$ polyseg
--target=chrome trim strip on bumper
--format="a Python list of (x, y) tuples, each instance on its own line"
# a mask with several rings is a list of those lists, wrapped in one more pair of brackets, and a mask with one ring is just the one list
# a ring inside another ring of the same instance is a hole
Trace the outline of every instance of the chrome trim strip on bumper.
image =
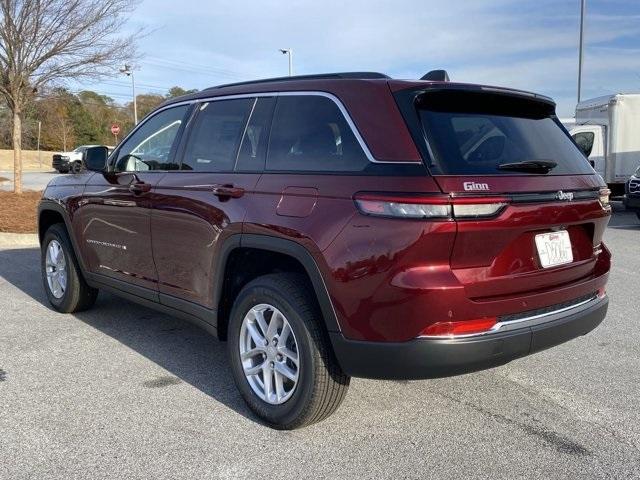
[(469, 334), (455, 335), (422, 335), (416, 338), (435, 339), (452, 339), (476, 337), (515, 330), (527, 327), (535, 326), (556, 320), (564, 314), (571, 311), (571, 314), (577, 313), (588, 308), (593, 304), (606, 298), (594, 294), (592, 297), (572, 305), (560, 308), (552, 311), (512, 320), (497, 322), (492, 328), (487, 331)]

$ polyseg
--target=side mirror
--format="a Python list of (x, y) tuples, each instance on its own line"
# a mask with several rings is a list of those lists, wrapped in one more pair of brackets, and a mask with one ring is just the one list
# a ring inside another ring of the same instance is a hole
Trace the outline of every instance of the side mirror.
[(109, 155), (107, 146), (96, 146), (94, 147), (87, 148), (83, 154), (83, 162), (87, 170), (92, 171), (102, 172), (105, 170), (107, 163), (107, 159)]

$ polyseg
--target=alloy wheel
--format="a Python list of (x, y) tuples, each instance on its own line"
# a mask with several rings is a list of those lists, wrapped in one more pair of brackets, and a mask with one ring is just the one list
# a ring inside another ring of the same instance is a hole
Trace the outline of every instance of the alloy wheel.
[(56, 240), (51, 240), (47, 247), (45, 263), (47, 282), (51, 294), (57, 299), (62, 298), (67, 288), (67, 271), (65, 254), (60, 243)]
[(298, 383), (300, 371), (300, 364), (298, 346), (295, 336), (290, 324), (282, 312), (270, 304), (259, 304), (250, 309), (245, 316), (242, 323), (239, 340), (239, 349), (242, 365), (246, 379), (254, 393), (262, 400), (273, 405), (278, 405), (287, 401), (293, 394)]

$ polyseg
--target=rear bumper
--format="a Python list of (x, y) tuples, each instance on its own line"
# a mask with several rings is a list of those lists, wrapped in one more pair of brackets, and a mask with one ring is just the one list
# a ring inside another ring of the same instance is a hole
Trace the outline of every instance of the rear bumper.
[(558, 345), (579, 336), (584, 335), (599, 325), (605, 318), (608, 306), (608, 297), (595, 299), (582, 307), (549, 315), (544, 322), (506, 331), (463, 338), (450, 339), (419, 338), (406, 342), (394, 343), (357, 341), (345, 339), (341, 333), (331, 333), (331, 339), (337, 359), (345, 373), (355, 377), (386, 379), (422, 379), (452, 376), (485, 369), (505, 364), (512, 360)]

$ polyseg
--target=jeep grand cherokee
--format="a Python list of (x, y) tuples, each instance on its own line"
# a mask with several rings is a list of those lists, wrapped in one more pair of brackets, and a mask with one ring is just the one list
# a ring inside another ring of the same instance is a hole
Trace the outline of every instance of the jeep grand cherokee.
[(91, 308), (100, 289), (194, 322), (228, 344), (230, 368), (241, 395), (260, 418), (276, 428), (291, 429), (321, 420), (339, 408), (352, 376), (386, 379), (422, 379), (460, 374), (496, 366), (588, 333), (605, 318), (608, 302), (605, 290), (611, 255), (601, 240), (611, 214), (607, 189), (558, 121), (551, 98), (511, 89), (454, 83), (430, 74), (423, 80), (397, 80), (375, 73), (345, 73), (275, 79), (216, 87), (165, 102), (141, 122), (107, 159), (106, 147), (89, 148), (85, 155), (86, 173), (55, 178), (45, 190), (38, 212), (44, 286), (53, 308), (65, 313)]

